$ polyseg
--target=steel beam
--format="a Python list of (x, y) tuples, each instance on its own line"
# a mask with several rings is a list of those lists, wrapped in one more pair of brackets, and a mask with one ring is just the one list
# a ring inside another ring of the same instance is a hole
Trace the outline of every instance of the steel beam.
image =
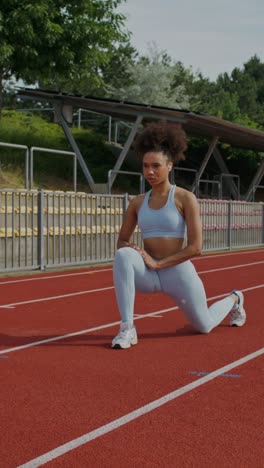
[(254, 188), (259, 185), (264, 175), (264, 157), (250, 185), (246, 195), (245, 198), (246, 201), (252, 201), (254, 196)]
[(94, 181), (92, 176), (80, 151), (78, 146), (73, 136), (63, 115), (62, 108), (61, 104), (56, 104), (55, 107), (55, 115), (58, 121), (62, 127), (67, 138), (79, 162), (85, 177), (89, 185), (91, 192), (94, 192)]
[[(226, 174), (231, 175), (229, 170), (218, 148), (215, 147), (213, 151), (213, 155), (221, 171), (221, 172)], [(238, 189), (233, 181), (231, 177), (227, 179), (227, 183), (229, 186), (231, 193), (233, 196), (235, 200), (239, 200), (240, 196)]]
[(142, 115), (139, 115), (136, 120), (136, 121), (133, 126), (126, 142), (119, 156), (113, 169), (111, 180), (109, 182), (109, 190), (111, 190), (113, 184), (118, 172), (120, 169), (127, 155), (132, 143), (133, 143), (135, 136), (142, 121), (143, 117)]
[(215, 149), (218, 142), (218, 136), (215, 136), (211, 141), (207, 152), (196, 175), (194, 182), (193, 182), (191, 190), (192, 190), (197, 196), (199, 192), (199, 182), (204, 171), (212, 154)]

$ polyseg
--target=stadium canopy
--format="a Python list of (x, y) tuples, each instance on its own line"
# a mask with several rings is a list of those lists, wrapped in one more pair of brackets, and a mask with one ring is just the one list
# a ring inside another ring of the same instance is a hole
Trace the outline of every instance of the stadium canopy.
[[(128, 121), (133, 123), (130, 133), (113, 169), (111, 184), (112, 184), (125, 159), (140, 126), (146, 122), (161, 119), (180, 123), (188, 135), (206, 138), (209, 142), (208, 150), (196, 174), (195, 181), (191, 189), (196, 192), (209, 159), (213, 155), (222, 174), (226, 175), (232, 196), (235, 200), (240, 198), (239, 188), (235, 183), (217, 146), (220, 143), (225, 143), (238, 148), (260, 152), (264, 152), (264, 132), (250, 128), (215, 117), (206, 114), (196, 113), (189, 111), (157, 106), (140, 104), (132, 102), (73, 95), (39, 89), (23, 88), (17, 94), (18, 98), (50, 102), (54, 107), (56, 119), (61, 124), (68, 139), (77, 157), (92, 192), (97, 192), (97, 187), (74, 139), (69, 127), (72, 122), (73, 109), (84, 109), (110, 116), (116, 119)], [(249, 187), (244, 199), (251, 200), (254, 195), (255, 188), (259, 185), (264, 174), (264, 157)]]

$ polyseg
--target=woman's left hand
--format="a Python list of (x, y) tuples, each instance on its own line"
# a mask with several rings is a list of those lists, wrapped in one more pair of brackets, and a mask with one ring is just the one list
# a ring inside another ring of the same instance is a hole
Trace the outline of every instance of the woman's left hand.
[(159, 269), (159, 261), (158, 261), (154, 259), (143, 249), (142, 249), (139, 251), (146, 265), (149, 269), (155, 270)]

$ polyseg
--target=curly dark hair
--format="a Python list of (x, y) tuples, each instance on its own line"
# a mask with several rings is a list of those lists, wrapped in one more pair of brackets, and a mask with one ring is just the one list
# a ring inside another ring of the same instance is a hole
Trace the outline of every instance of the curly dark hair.
[(167, 156), (170, 161), (174, 162), (185, 159), (184, 153), (187, 149), (187, 137), (185, 132), (179, 123), (169, 122), (166, 120), (161, 120), (159, 121), (149, 123), (142, 132), (138, 134), (134, 144), (134, 147), (138, 157), (142, 159), (145, 153), (150, 152), (162, 152)]

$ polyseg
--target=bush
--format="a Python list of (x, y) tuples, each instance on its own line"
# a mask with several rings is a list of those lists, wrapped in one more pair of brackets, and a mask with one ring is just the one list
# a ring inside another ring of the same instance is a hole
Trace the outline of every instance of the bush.
[[(37, 147), (68, 151), (73, 151), (66, 137), (62, 128), (57, 124), (48, 122), (40, 117), (27, 112), (5, 111), (4, 109), (2, 118), (0, 121), (0, 141), (5, 142), (24, 145), (28, 147)], [(72, 133), (84, 159), (96, 182), (107, 182), (107, 171), (112, 168), (115, 162), (115, 157), (108, 145), (104, 143), (102, 135), (94, 134), (93, 130), (86, 130), (73, 128)], [(73, 162), (71, 157), (67, 155), (54, 154), (35, 151), (34, 154), (34, 178), (37, 173), (45, 175), (51, 174), (64, 179), (68, 179), (72, 177), (73, 167)], [(20, 150), (0, 147), (0, 159), (2, 168), (19, 167), (24, 167), (25, 161), (25, 153)], [(85, 182), (85, 178), (78, 164), (78, 178)]]

